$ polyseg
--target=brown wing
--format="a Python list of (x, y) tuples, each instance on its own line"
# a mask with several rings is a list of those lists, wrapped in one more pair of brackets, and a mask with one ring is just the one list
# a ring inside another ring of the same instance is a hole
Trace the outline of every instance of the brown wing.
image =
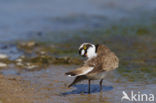
[(77, 76), (84, 75), (93, 70), (94, 67), (91, 67), (87, 65), (85, 65), (81, 67), (69, 72), (65, 73), (66, 75), (71, 76)]
[(94, 69), (87, 74), (96, 73), (107, 71), (103, 69), (102, 66), (103, 65), (99, 65), (95, 67), (94, 68)]
[(104, 71), (108, 71), (116, 69), (118, 67), (119, 61), (117, 57), (113, 52), (109, 51), (110, 52), (105, 52), (98, 54), (98, 56), (94, 58), (87, 61), (86, 63), (90, 66), (94, 66), (94, 69), (90, 72), (89, 73), (99, 72)]
[(112, 52), (108, 54), (106, 55), (108, 56), (104, 56), (100, 59), (103, 59), (101, 60), (102, 62), (102, 69), (108, 71), (113, 70), (117, 68), (119, 63), (119, 60), (116, 55)]

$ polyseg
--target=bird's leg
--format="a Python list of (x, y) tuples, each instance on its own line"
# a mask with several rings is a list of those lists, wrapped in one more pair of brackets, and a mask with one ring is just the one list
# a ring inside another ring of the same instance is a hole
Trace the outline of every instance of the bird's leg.
[(100, 91), (102, 91), (103, 87), (102, 89), (102, 85), (103, 79), (101, 79), (99, 85), (100, 83)]
[(89, 78), (88, 83), (88, 94), (90, 94), (90, 88), (91, 80)]

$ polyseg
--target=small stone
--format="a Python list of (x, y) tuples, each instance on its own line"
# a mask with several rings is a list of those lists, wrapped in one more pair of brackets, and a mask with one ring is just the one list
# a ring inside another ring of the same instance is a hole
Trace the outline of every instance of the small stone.
[(37, 43), (33, 41), (28, 41), (30, 42), (24, 42), (19, 44), (20, 46), (28, 48), (36, 46)]
[(7, 59), (9, 57), (5, 54), (0, 54), (0, 59)]
[(41, 51), (40, 53), (41, 55), (45, 55), (47, 53), (45, 51)]
[(23, 59), (19, 58), (15, 60), (18, 62), (22, 62), (22, 60)]
[(3, 68), (7, 67), (7, 64), (3, 63), (0, 62), (0, 68)]
[(23, 54), (21, 57), (22, 59), (26, 58)]
[(26, 63), (27, 67), (28, 66), (32, 65), (30, 63)]
[(22, 66), (24, 65), (20, 62), (16, 63), (17, 66)]
[(19, 48), (25, 51), (26, 52), (31, 52), (33, 48), (37, 46), (38, 44), (34, 41), (31, 41), (27, 42), (21, 42), (17, 44), (18, 48)]
[(36, 42), (32, 41), (28, 42), (27, 45), (28, 47), (32, 47), (36, 45)]
[(25, 67), (30, 70), (38, 67), (37, 65), (34, 65), (30, 63), (26, 63), (27, 66)]
[(31, 69), (29, 70), (39, 67), (36, 65), (30, 65), (26, 67), (28, 68), (26, 69)]

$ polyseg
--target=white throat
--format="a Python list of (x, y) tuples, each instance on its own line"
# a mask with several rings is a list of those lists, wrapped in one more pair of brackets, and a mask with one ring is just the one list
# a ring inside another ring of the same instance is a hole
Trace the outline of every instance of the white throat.
[(92, 45), (92, 47), (88, 48), (87, 53), (88, 60), (89, 59), (93, 58), (97, 56), (96, 49), (95, 45)]

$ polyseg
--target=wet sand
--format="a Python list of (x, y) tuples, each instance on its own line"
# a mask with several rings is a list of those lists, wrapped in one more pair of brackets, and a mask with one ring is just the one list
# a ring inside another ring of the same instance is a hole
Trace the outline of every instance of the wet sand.
[[(116, 103), (116, 102), (120, 103), (122, 95), (122, 91), (126, 91), (128, 94), (132, 90), (136, 92), (137, 94), (137, 91), (141, 91), (143, 93), (152, 93), (156, 95), (156, 85), (154, 84), (150, 84), (142, 82), (123, 82), (125, 78), (116, 79), (118, 78), (118, 74), (114, 70), (114, 72), (110, 74), (110, 76), (106, 78), (103, 84), (103, 92), (99, 92), (99, 88), (98, 81), (93, 81), (91, 87), (91, 94), (87, 94), (88, 82), (86, 81), (81, 82), (74, 86), (70, 88), (67, 88), (67, 85), (72, 82), (73, 78), (66, 77), (64, 74), (66, 72), (77, 67), (78, 66), (69, 66), (65, 65), (59, 66), (53, 65), (48, 68), (37, 71), (27, 71), (19, 69), (15, 69), (11, 68), (0, 70), (2, 74), (1, 73), (0, 80), (0, 101), (3, 103), (20, 103), (18, 102), (25, 103), (98, 103)], [(124, 101), (127, 103), (129, 102)]]

